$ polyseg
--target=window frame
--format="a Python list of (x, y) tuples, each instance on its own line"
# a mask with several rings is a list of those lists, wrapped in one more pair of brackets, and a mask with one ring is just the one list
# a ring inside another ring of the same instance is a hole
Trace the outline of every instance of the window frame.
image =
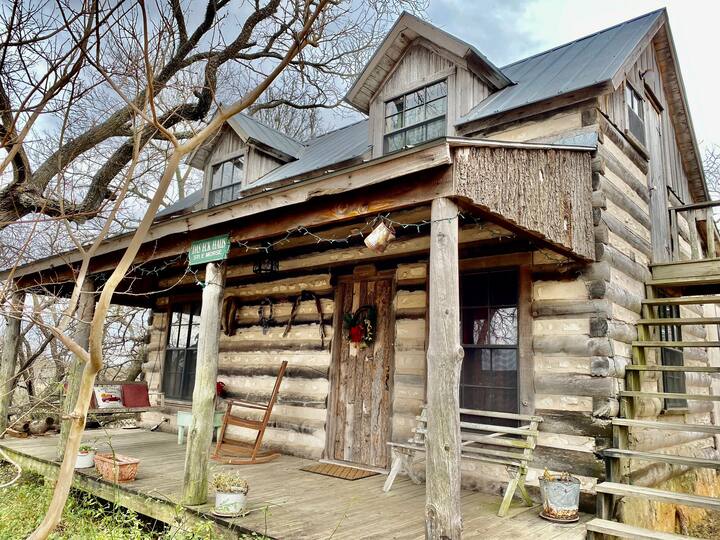
[[(165, 348), (163, 362), (163, 374), (161, 386), (167, 400), (186, 403), (192, 401), (192, 393), (196, 368), (197, 352), (197, 341), (192, 344), (193, 328), (197, 328), (199, 340), (199, 327), (201, 315), (200, 301), (185, 301), (172, 304), (168, 310), (168, 322), (166, 330)], [(170, 362), (175, 362), (182, 356), (183, 369), (178, 376), (180, 381), (173, 379), (174, 387), (180, 387), (178, 394), (170, 387), (169, 368)], [(184, 344), (179, 343), (183, 332), (178, 331), (176, 344), (170, 344), (173, 336), (173, 327), (185, 328)], [(179, 325), (174, 325), (175, 317), (179, 313), (188, 315), (187, 324), (182, 318)]]
[[(208, 164), (205, 172), (206, 182), (206, 196), (207, 208), (211, 208), (232, 202), (240, 198), (240, 194), (246, 185), (248, 157), (247, 148), (243, 148), (241, 151), (221, 156), (221, 158), (214, 160)], [(223, 186), (213, 188), (213, 181), (216, 169), (221, 167), (225, 164), (239, 159), (242, 163), (242, 171), (238, 180)], [(231, 189), (230, 200), (218, 202), (213, 202), (213, 194), (229, 188)], [(238, 193), (233, 193), (235, 187)]]
[[(685, 371), (679, 372), (662, 372), (659, 381), (662, 392), (679, 393), (686, 393), (687, 387), (687, 382), (685, 378)], [(671, 347), (661, 347), (658, 360), (661, 365), (684, 366), (684, 354), (682, 349)], [(682, 341), (682, 325), (657, 325), (658, 340), (663, 341)], [(681, 413), (688, 411), (688, 404), (686, 399), (678, 398), (663, 398), (663, 413)], [(680, 305), (658, 305), (657, 310), (658, 319), (671, 318), (681, 318)], [(679, 362), (669, 363), (671, 353), (678, 356)]]
[[(382, 101), (382, 143), (383, 155), (387, 155), (424, 144), (431, 141), (447, 136), (448, 128), (448, 121), (450, 89), (450, 83), (448, 75), (419, 85)], [(428, 105), (444, 101), (443, 112), (428, 119), (426, 112)], [(429, 125), (440, 123), (444, 124), (443, 135), (427, 138), (427, 132)], [(405, 99), (421, 91), (425, 94), (421, 103), (408, 108), (405, 107)], [(405, 118), (408, 111), (415, 111), (422, 108), (422, 120), (406, 125)], [(423, 128), (423, 136), (419, 141), (409, 144), (407, 142), (407, 133), (418, 128)], [(427, 99), (427, 90), (440, 84), (444, 84), (444, 93), (432, 99)], [(403, 135), (403, 145), (391, 150), (388, 143), (389, 139), (400, 134)], [(394, 117), (400, 117), (401, 125), (393, 129), (388, 129), (388, 120)], [(403, 100), (403, 107), (388, 115), (388, 107), (399, 100)]]
[[(647, 151), (646, 146), (648, 137), (646, 131), (647, 127), (645, 105), (646, 98), (643, 95), (631, 82), (626, 80), (625, 85), (623, 98), (625, 107), (625, 118), (626, 124), (625, 133), (633, 144), (639, 145), (642, 149), (647, 156)], [(639, 134), (632, 130), (631, 115), (634, 115), (639, 123)]]

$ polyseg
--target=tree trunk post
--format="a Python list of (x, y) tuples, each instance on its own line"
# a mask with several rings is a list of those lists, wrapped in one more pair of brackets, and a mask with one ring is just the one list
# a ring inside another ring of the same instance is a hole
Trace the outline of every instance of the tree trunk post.
[[(95, 295), (96, 291), (93, 279), (87, 275), (84, 281), (81, 290), (76, 313), (77, 325), (74, 334), (74, 339), (78, 345), (87, 351), (89, 347), (90, 329), (95, 309)], [(67, 386), (62, 407), (64, 417), (71, 414), (75, 407), (79, 391), (84, 368), (86, 363), (75, 354), (66, 375)], [(66, 418), (61, 421), (60, 437), (57, 449), (57, 455), (58, 461), (62, 461), (71, 423), (70, 419)]]
[(199, 331), (195, 380), (193, 394), (191, 423), (189, 428), (184, 472), (183, 503), (190, 505), (197, 505), (207, 503), (208, 481), (208, 469), (213, 431), (214, 404), (215, 404), (220, 332), (221, 310), (224, 291), (225, 269), (221, 263), (207, 263), (205, 275), (206, 280), (202, 295), (201, 317)]
[(4, 436), (8, 423), (8, 415), (14, 391), (14, 379), (19, 349), (22, 317), (25, 299), (25, 292), (16, 290), (10, 297), (10, 303), (9, 310), (6, 316), (6, 323), (2, 346), (2, 353), (0, 361), (0, 387), (1, 391), (0, 400), (0, 436)]
[(460, 501), (460, 446), (459, 383), (463, 352), (460, 339), (459, 316), (458, 209), (454, 202), (444, 197), (432, 201), (429, 277), (429, 339), (427, 355), (427, 409), (428, 415), (426, 445), (427, 450), (426, 473), (426, 538), (434, 540), (457, 540), (461, 538), (462, 524)]

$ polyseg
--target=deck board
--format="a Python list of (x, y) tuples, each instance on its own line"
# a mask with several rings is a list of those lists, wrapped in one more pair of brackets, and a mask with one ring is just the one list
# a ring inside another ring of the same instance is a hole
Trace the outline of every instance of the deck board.
[[(212, 463), (211, 470), (241, 469), (250, 484), (248, 500), (250, 511), (245, 517), (234, 520), (215, 520), (222, 526), (237, 526), (281, 539), (324, 540), (331, 537), (335, 540), (381, 539), (424, 539), (425, 486), (412, 484), (407, 478), (398, 478), (392, 490), (386, 494), (381, 491), (386, 476), (380, 475), (354, 481), (324, 476), (299, 470), (315, 461), (289, 456), (282, 456), (273, 462), (255, 465), (237, 466)], [(186, 446), (178, 446), (175, 435), (150, 431), (117, 429), (87, 431), (83, 440), (98, 447), (100, 451), (109, 451), (108, 440), (115, 452), (141, 459), (136, 482), (119, 486), (123, 493), (142, 501), (150, 496), (167, 502), (170, 508), (180, 503)], [(496, 516), (501, 496), (463, 490), (461, 501), (464, 523), (464, 538), (500, 539), (507, 538), (551, 538), (557, 540), (574, 540), (586, 537), (584, 524), (591, 516), (583, 515), (580, 524), (560, 525), (547, 522), (538, 517), (538, 508), (526, 508), (516, 499), (506, 519)], [(0, 445), (15, 453), (45, 463), (54, 461), (57, 436), (0, 440)], [(93, 469), (78, 473), (89, 480), (82, 485), (90, 491), (101, 485)], [(210, 513), (213, 501), (211, 492), (209, 504), (194, 508), (209, 519), (214, 519)], [(99, 487), (95, 494), (102, 496)]]

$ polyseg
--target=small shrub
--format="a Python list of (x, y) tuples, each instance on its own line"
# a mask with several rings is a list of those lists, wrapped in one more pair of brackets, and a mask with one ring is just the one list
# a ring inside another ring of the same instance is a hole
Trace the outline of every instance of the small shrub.
[(224, 493), (240, 493), (247, 494), (249, 490), (249, 486), (246, 480), (241, 476), (239, 472), (222, 472), (214, 475), (211, 483), (215, 490)]

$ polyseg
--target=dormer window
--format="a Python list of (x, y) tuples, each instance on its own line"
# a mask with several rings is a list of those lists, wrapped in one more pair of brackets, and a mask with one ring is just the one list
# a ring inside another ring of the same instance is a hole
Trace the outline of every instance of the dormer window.
[(212, 171), (211, 184), (209, 194), (209, 207), (214, 206), (238, 199), (240, 194), (242, 183), (244, 176), (244, 168), (243, 157), (237, 157), (212, 166)]
[(447, 82), (443, 80), (405, 94), (385, 103), (385, 120), (384, 153), (390, 153), (421, 144), (446, 135), (447, 91)]

